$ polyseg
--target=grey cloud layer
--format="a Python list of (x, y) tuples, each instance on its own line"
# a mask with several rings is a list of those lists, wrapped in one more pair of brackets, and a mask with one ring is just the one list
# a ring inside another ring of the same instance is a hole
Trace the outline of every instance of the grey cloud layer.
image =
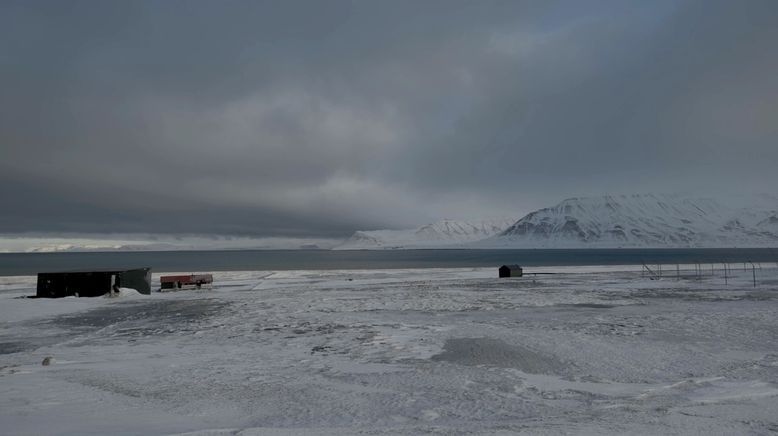
[(770, 1), (728, 2), (496, 2), (186, 2), (5, 2), (0, 7), (0, 198), (5, 210), (0, 218), (0, 232), (98, 232), (213, 233), (300, 236), (338, 236), (359, 228), (403, 227), (447, 215), (480, 216), (523, 212), (570, 195), (646, 191), (768, 191), (778, 180), (773, 167), (778, 163), (778, 5)]

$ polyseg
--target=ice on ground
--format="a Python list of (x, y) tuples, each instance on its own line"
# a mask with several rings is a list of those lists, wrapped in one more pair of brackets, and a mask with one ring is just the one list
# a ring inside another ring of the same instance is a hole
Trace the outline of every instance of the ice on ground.
[(119, 288), (119, 292), (112, 295), (109, 293), (104, 295), (103, 297), (110, 298), (122, 298), (127, 299), (144, 298), (148, 298), (149, 296), (141, 293), (137, 290), (133, 288), (127, 288), (121, 287), (123, 288)]
[(516, 368), (530, 374), (547, 373), (556, 373), (561, 364), (554, 359), (540, 354), (519, 345), (511, 345), (499, 340), (486, 337), (482, 338), (450, 338), (444, 344), (442, 353), (432, 356), (432, 361), (446, 361), (466, 365), (489, 365), (510, 368)]
[[(726, 280), (718, 273), (701, 277), (688, 270), (669, 277), (642, 276), (640, 267), (542, 268), (559, 274), (497, 280), (495, 269), (453, 269), (358, 271), (219, 272), (212, 290), (139, 295), (123, 290), (120, 298), (19, 299), (34, 292), (34, 277), (13, 277), (0, 279), (0, 434), (188, 434), (192, 435), (403, 434), (763, 434), (778, 431), (778, 324), (778, 269), (761, 269), (754, 288), (752, 272), (732, 271)], [(48, 367), (40, 362), (52, 356)]]

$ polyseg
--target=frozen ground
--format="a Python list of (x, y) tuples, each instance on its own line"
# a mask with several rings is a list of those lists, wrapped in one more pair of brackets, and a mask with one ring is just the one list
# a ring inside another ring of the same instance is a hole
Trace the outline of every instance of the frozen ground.
[[(496, 280), (494, 269), (345, 271), (216, 272), (216, 287), (210, 291), (192, 291), (113, 298), (44, 300), (16, 298), (34, 293), (34, 277), (0, 277), (0, 433), (12, 435), (65, 434), (319, 435), (366, 434), (696, 434), (717, 435), (778, 433), (778, 270), (757, 270), (758, 287), (753, 288), (751, 271), (735, 270), (725, 286), (721, 270), (697, 279), (671, 276), (656, 280), (641, 277), (640, 268), (547, 268), (564, 274)], [(51, 365), (40, 364), (50, 355)]]

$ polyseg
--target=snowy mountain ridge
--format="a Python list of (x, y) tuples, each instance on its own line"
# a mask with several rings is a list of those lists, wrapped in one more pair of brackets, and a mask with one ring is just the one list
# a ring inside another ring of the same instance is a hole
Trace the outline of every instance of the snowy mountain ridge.
[(431, 248), (465, 246), (469, 243), (485, 239), (500, 233), (513, 223), (515, 219), (498, 219), (474, 221), (465, 221), (446, 219), (425, 225), (415, 229), (399, 230), (386, 230), (356, 231), (348, 240), (334, 249), (390, 249), (413, 248)]
[(778, 202), (772, 197), (761, 197), (761, 203), (749, 207), (735, 208), (724, 205), (713, 199), (688, 197), (677, 195), (636, 194), (632, 195), (588, 197), (567, 199), (552, 207), (538, 210), (527, 215), (496, 236), (475, 244), (483, 248), (614, 248), (751, 247), (778, 246)]
[(344, 243), (334, 249), (468, 248), (679, 248), (778, 247), (778, 198), (768, 195), (740, 197), (724, 204), (715, 199), (674, 194), (636, 194), (568, 198), (554, 206), (534, 211), (517, 220), (466, 221), (444, 220), (409, 230), (389, 230), (357, 231)]

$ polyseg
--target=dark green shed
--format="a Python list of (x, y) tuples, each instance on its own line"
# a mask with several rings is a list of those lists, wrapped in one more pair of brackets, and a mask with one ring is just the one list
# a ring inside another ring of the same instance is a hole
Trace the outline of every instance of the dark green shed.
[(38, 274), (36, 296), (40, 298), (57, 298), (70, 296), (89, 297), (100, 296), (110, 292), (113, 286), (121, 288), (132, 288), (143, 294), (151, 294), (151, 268), (138, 268), (134, 269), (110, 269), (86, 271), (47, 272)]
[(499, 268), (499, 278), (512, 277), (522, 277), (523, 273), (523, 269), (518, 265), (504, 265)]

